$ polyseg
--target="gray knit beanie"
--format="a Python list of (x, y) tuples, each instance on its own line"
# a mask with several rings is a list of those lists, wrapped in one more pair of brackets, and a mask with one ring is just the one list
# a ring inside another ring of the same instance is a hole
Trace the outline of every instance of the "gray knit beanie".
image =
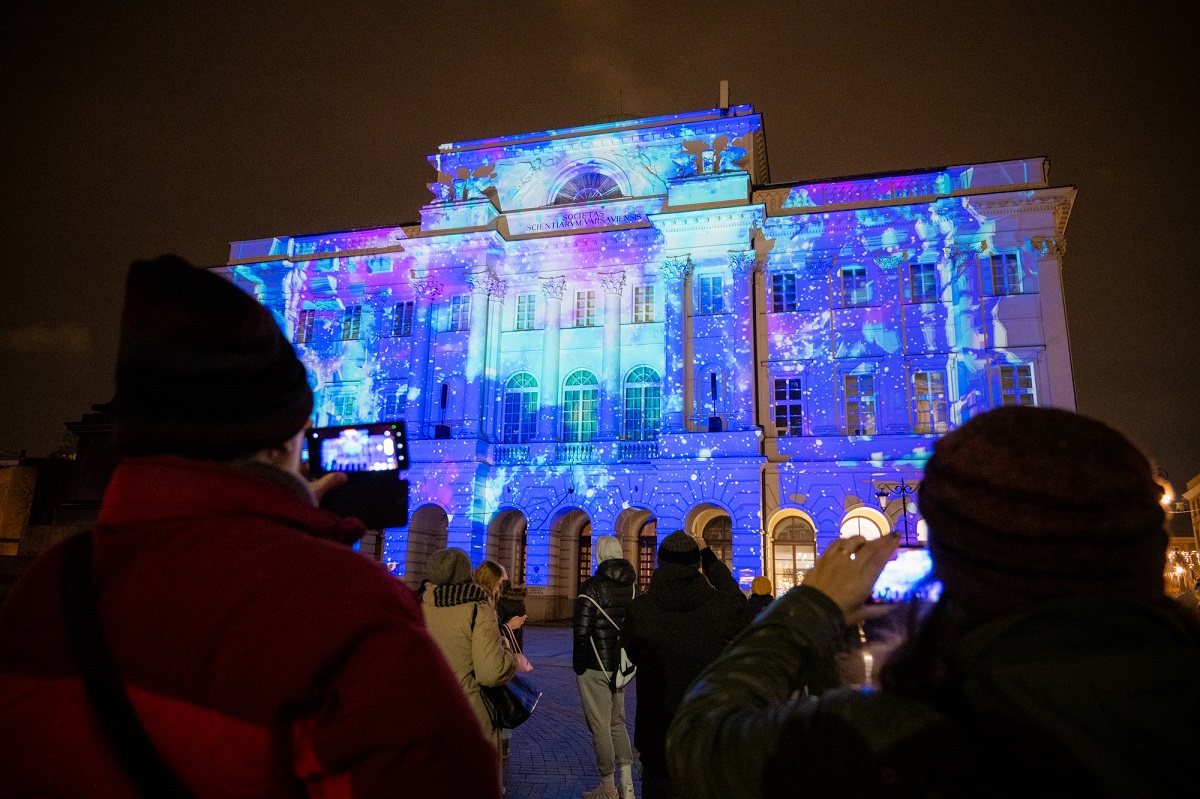
[(689, 566), (698, 566), (701, 562), (700, 550), (695, 539), (683, 530), (678, 530), (664, 538), (658, 550), (658, 560), (660, 564), (670, 563)]
[(436, 586), (452, 585), (471, 581), (473, 574), (469, 557), (466, 552), (458, 548), (447, 548), (436, 551), (429, 556), (426, 567), (426, 574), (430, 582)]

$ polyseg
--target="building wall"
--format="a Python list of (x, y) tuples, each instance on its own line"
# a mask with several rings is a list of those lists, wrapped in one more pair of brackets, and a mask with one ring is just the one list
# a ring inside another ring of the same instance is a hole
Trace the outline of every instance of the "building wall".
[(319, 425), (404, 418), (411, 438), (411, 524), (386, 533), (384, 560), (413, 585), (431, 548), (460, 545), (477, 562), (492, 553), (525, 580), (534, 618), (568, 615), (580, 574), (589, 570), (589, 536), (615, 533), (646, 578), (657, 537), (681, 528), (711, 536), (744, 587), (764, 572), (789, 585), (775, 561), (804, 565), (849, 522), (902, 531), (915, 547), (923, 529), (911, 496), (936, 437), (981, 411), (1011, 401), (1074, 408), (1060, 272), (1074, 188), (1049, 186), (1043, 158), (798, 184), (770, 184), (761, 116), (748, 106), (445, 145), (428, 158), (437, 175), (419, 225), (233, 243), (228, 272), (275, 313), (309, 370)]

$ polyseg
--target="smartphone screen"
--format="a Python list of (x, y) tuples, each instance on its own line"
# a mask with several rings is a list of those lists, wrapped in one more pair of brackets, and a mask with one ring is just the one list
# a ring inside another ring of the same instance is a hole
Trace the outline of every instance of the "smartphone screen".
[(915, 599), (927, 601), (936, 601), (940, 595), (942, 587), (940, 582), (932, 578), (932, 561), (928, 549), (897, 550), (895, 555), (885, 566), (880, 576), (873, 587), (871, 597), (875, 603), (903, 602)]
[(397, 471), (407, 467), (407, 456), (402, 422), (321, 428), (310, 430), (308, 451), (310, 468), (315, 475), (334, 471), (351, 472), (374, 472)]

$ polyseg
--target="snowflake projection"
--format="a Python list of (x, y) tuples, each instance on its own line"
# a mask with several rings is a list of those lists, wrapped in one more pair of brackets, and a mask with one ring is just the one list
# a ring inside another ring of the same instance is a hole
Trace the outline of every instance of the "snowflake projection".
[(571, 179), (558, 191), (553, 201), (553, 205), (560, 205), (594, 201), (618, 199), (624, 196), (616, 181), (607, 175), (595, 172), (589, 172)]

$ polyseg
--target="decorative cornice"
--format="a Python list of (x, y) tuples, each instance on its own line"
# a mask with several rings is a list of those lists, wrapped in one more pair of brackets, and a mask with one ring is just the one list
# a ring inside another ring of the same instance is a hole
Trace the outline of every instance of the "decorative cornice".
[(1065, 253), (1066, 246), (1064, 241), (1051, 237), (1035, 236), (1026, 241), (1031, 250), (1041, 255), (1052, 256), (1056, 258), (1061, 258)]
[(543, 282), (543, 291), (547, 299), (554, 299), (561, 300), (565, 289), (566, 280), (564, 276), (557, 276), (559, 277), (542, 278)]
[(690, 255), (672, 257), (667, 259), (660, 264), (659, 274), (667, 280), (684, 280), (692, 271), (694, 267), (691, 259)]
[(612, 294), (621, 295), (626, 282), (626, 276), (624, 271), (619, 271), (600, 275), (599, 276), (600, 281), (606, 293)]
[(912, 256), (912, 250), (904, 250), (900, 252), (884, 256), (879, 256), (874, 258), (875, 263), (882, 269), (887, 270), (895, 269), (902, 263), (909, 260)]

